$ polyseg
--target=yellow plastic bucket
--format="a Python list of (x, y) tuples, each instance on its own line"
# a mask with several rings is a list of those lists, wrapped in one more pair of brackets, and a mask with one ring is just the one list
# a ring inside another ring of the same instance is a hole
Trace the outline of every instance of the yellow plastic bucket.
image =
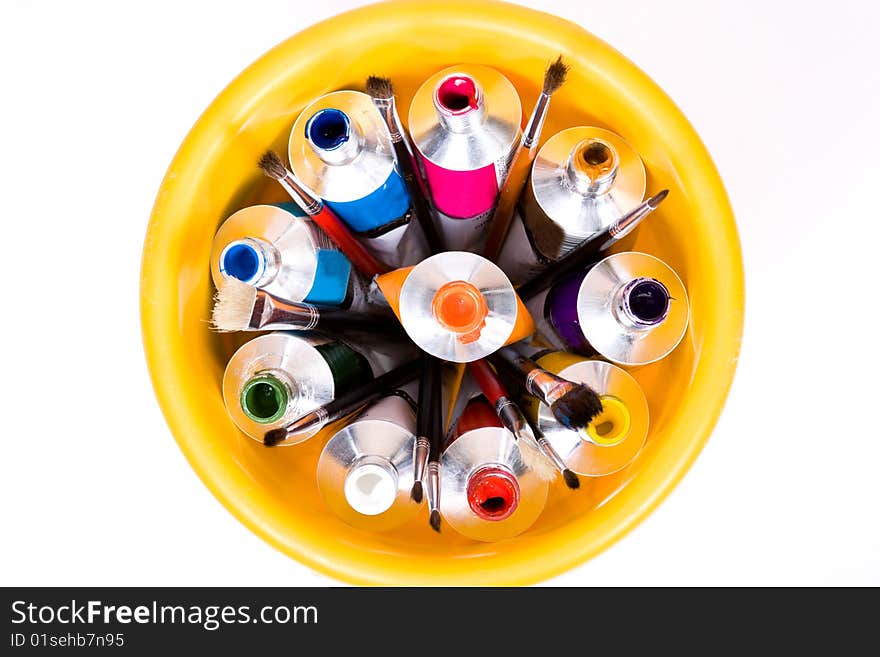
[[(587, 560), (629, 531), (669, 493), (699, 452), (718, 417), (734, 372), (742, 332), (743, 282), (740, 248), (730, 205), (712, 161), (690, 124), (660, 88), (615, 50), (576, 25), (546, 14), (503, 2), (386, 2), (346, 13), (298, 33), (260, 58), (225, 89), (198, 120), (171, 164), (158, 195), (145, 242), (140, 288), (144, 344), (155, 391), (174, 436), (200, 478), (237, 518), (272, 545), (313, 568), (345, 581), (373, 584), (517, 585), (543, 580)], [(643, 226), (635, 248), (657, 255), (678, 271), (687, 286), (693, 309), (687, 338), (668, 359), (632, 372), (649, 397), (652, 426), (647, 444), (633, 465), (614, 476), (586, 481), (578, 493), (554, 485), (545, 513), (529, 531), (514, 539), (492, 544), (470, 542), (448, 529), (439, 537), (428, 528), (425, 509), (413, 523), (390, 533), (366, 533), (343, 524), (322, 505), (315, 481), (315, 468), (323, 440), (313, 440), (301, 446), (270, 450), (242, 437), (227, 416), (221, 396), (222, 373), (228, 357), (245, 338), (215, 335), (208, 329), (212, 291), (209, 258), (213, 234), (224, 218), (249, 204), (284, 200), (283, 192), (257, 170), (256, 159), (267, 146), (284, 153), (289, 131), (300, 109), (317, 96), (336, 89), (361, 88), (369, 73), (392, 77), (403, 116), (417, 85), (438, 69), (461, 62), (478, 62), (499, 68), (514, 82), (527, 109), (533, 105), (546, 63), (561, 52), (572, 66), (568, 82), (554, 98), (543, 136), (574, 125), (598, 125), (619, 133), (642, 154), (647, 167), (649, 191), (671, 188), (669, 199)]]

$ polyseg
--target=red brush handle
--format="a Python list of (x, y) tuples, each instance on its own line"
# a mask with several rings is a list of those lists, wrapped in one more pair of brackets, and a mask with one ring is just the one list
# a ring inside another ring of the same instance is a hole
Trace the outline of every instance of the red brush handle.
[(324, 203), (320, 210), (312, 216), (313, 221), (333, 240), (342, 252), (358, 270), (371, 280), (374, 276), (388, 272), (389, 268), (377, 260), (352, 234), (346, 225)]
[(486, 360), (482, 359), (468, 363), (469, 371), (476, 381), (489, 403), (495, 406), (502, 397), (508, 398), (509, 396), (506, 390), (495, 372)]

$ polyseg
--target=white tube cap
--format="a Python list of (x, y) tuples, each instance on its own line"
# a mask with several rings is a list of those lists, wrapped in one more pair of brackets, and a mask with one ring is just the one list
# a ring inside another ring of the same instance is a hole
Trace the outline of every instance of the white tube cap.
[(378, 464), (373, 462), (358, 465), (351, 469), (346, 477), (344, 485), (344, 494), (349, 505), (356, 511), (364, 515), (373, 516), (386, 512), (393, 505), (398, 493), (397, 473), (392, 464)]

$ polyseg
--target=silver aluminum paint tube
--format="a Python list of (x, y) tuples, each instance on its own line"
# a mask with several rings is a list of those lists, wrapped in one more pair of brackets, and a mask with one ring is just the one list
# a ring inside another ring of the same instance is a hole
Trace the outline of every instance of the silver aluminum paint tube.
[[(236, 351), (227, 364), (223, 379), (223, 398), (230, 417), (245, 434), (260, 442), (268, 430), (280, 427), (334, 399), (336, 395), (348, 392), (412, 358), (416, 350), (410, 346), (390, 345), (378, 338), (354, 334), (343, 339), (315, 333), (274, 332), (251, 339)], [(316, 428), (296, 435), (281, 444), (290, 445), (305, 441), (317, 433)]]
[(386, 531), (404, 524), (415, 516), (420, 507), (409, 496), (413, 484), (415, 429), (415, 402), (417, 383), (413, 382), (402, 389), (386, 396), (371, 405), (353, 421), (334, 435), (325, 446), (319, 459), (317, 469), (318, 488), (325, 503), (335, 515), (348, 524), (368, 531)]
[(612, 132), (597, 127), (577, 127), (561, 131), (549, 139), (540, 150), (532, 168), (532, 172), (498, 260), (515, 285), (524, 283), (589, 237), (604, 230), (642, 202), (646, 187), (646, 172), (640, 157), (628, 143)]
[(637, 252), (623, 252), (606, 257), (587, 271), (559, 282), (550, 289), (544, 301), (542, 327), (549, 324), (555, 337), (553, 341), (571, 351), (586, 355), (597, 354), (613, 362), (628, 366), (644, 365), (662, 359), (674, 350), (684, 336), (689, 322), (689, 305), (687, 293), (681, 280), (668, 265), (654, 256)]
[(255, 205), (237, 211), (223, 222), (214, 237), (211, 256), (211, 271), (215, 286), (220, 287), (226, 278), (232, 276), (285, 301), (349, 309), (356, 312), (381, 312), (381, 307), (367, 301), (369, 285), (325, 234), (292, 203), (275, 205)]
[(441, 70), (426, 80), (415, 94), (409, 112), (408, 126), (430, 190), (431, 198), (447, 248), (453, 251), (479, 251), (500, 190), (521, 135), (522, 107), (516, 90), (507, 78), (498, 71), (489, 67), (471, 64), (461, 64)]
[(288, 151), (292, 170), (304, 183), (316, 192), (378, 258), (393, 267), (414, 264), (428, 254), (420, 231), (412, 220), (410, 199), (404, 182), (397, 168), (394, 151), (387, 128), (369, 96), (361, 92), (345, 90), (329, 93), (315, 100), (304, 109), (291, 130)]

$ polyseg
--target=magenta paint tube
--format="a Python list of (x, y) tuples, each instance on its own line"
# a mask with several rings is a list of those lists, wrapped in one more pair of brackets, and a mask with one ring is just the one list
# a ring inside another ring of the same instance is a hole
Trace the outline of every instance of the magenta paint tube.
[(440, 71), (424, 82), (414, 96), (409, 113), (409, 128), (420, 163), (424, 170), (440, 229), (449, 251), (475, 251), (480, 249), (513, 153), (520, 141), (522, 113), (520, 100), (515, 89), (508, 79), (495, 69), (478, 65), (458, 65)]

